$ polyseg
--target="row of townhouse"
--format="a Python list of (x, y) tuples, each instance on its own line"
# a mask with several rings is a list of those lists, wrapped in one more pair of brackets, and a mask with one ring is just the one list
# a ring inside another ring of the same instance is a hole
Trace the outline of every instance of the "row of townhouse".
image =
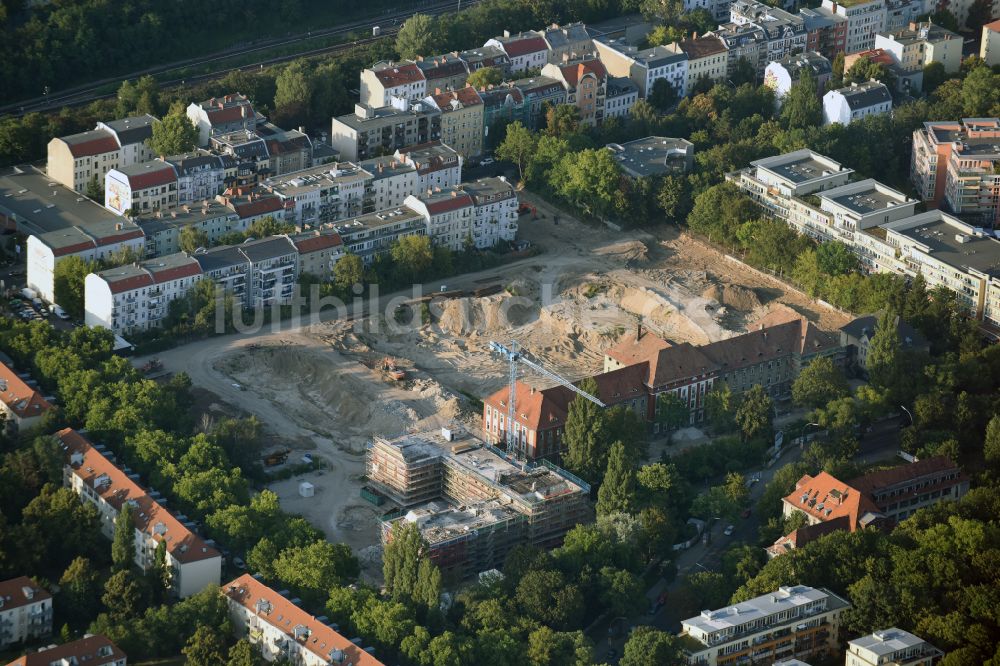
[[(789, 311), (777, 311), (762, 318), (748, 333), (699, 347), (686, 343), (674, 344), (639, 327), (605, 352), (604, 371), (592, 377), (598, 385), (597, 397), (608, 406), (623, 405), (635, 411), (658, 433), (658, 396), (667, 393), (674, 394), (689, 406), (691, 425), (704, 421), (706, 394), (724, 385), (737, 394), (759, 384), (774, 398), (787, 397), (800, 370), (817, 357), (831, 357), (838, 364), (843, 363), (844, 351), (837, 336), (819, 329), (811, 323)], [(562, 437), (569, 404), (576, 394), (561, 386), (540, 391), (518, 380), (515, 392), (515, 420), (512, 437), (515, 447), (528, 459), (555, 457), (563, 450)], [(509, 391), (505, 388), (485, 398), (482, 423), (485, 436), (493, 443), (506, 443)]]
[[(852, 606), (848, 600), (824, 588), (815, 588), (803, 585), (780, 586), (772, 592), (719, 609), (702, 611), (699, 615), (682, 621), (679, 638), (687, 663), (692, 666), (725, 666), (748, 663), (781, 666), (809, 666), (803, 659), (817, 658), (828, 664), (843, 654), (840, 635), (844, 615)], [(844, 666), (882, 666), (887, 665), (932, 666), (944, 656), (941, 650), (912, 633), (893, 627), (848, 641)]]
[(137, 482), (138, 476), (117, 465), (112, 454), (102, 446), (93, 444), (80, 432), (67, 428), (55, 433), (65, 457), (63, 471), (63, 484), (78, 494), (83, 502), (91, 504), (99, 514), (102, 534), (109, 539), (114, 538), (117, 518), (125, 503), (130, 504), (135, 533), (135, 551), (134, 562), (143, 572), (155, 567), (155, 553), (159, 544), (164, 542), (172, 592), (180, 598), (186, 598), (201, 591), (206, 587), (220, 584), (222, 556), (212, 543), (201, 538), (193, 529), (193, 524), (182, 515), (173, 515), (163, 505), (164, 501), (156, 491), (143, 489)]
[(103, 187), (106, 174), (110, 171), (146, 161), (153, 157), (153, 152), (145, 142), (152, 136), (152, 127), (160, 121), (149, 114), (107, 122), (98, 122), (94, 130), (51, 139), (47, 147), (47, 171), (50, 178), (75, 192), (82, 193), (93, 183)]
[(941, 286), (953, 291), (970, 316), (992, 327), (1000, 327), (1000, 242), (991, 235), (939, 209), (916, 214), (917, 201), (873, 179), (849, 182), (853, 172), (835, 161), (806, 149), (752, 162), (750, 168), (727, 174), (727, 179), (745, 192), (770, 215), (820, 242), (842, 241), (858, 255), (863, 267), (870, 272), (888, 272), (911, 277), (921, 273), (931, 287)]
[(331, 280), (333, 267), (343, 254), (343, 242), (337, 234), (313, 231), (246, 241), (242, 244), (200, 249), (192, 254), (180, 252), (107, 269), (86, 276), (84, 285), (85, 323), (90, 326), (101, 326), (122, 334), (159, 328), (169, 314), (171, 302), (183, 297), (202, 279), (213, 280), (243, 308), (256, 309), (291, 302), (298, 277), (306, 272), (324, 280)]
[(427, 235), (437, 245), (460, 251), (471, 245), (482, 250), (517, 238), (518, 202), (514, 189), (503, 177), (483, 179), (453, 187), (433, 187), (424, 192), (407, 195), (393, 207), (330, 222), (315, 222), (312, 229), (293, 234), (246, 240), (245, 243), (167, 254), (89, 274), (85, 279), (85, 324), (106, 327), (121, 335), (161, 327), (170, 310), (170, 303), (182, 297), (202, 279), (209, 279), (243, 308), (256, 309), (292, 303), (299, 277), (306, 272), (322, 280), (331, 280), (335, 263), (346, 253), (356, 254), (367, 264), (388, 253), (395, 242), (408, 235)]

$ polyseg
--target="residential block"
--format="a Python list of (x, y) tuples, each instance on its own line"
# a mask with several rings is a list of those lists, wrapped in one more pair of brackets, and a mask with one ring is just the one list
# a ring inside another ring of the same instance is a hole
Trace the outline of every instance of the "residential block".
[(943, 652), (926, 641), (909, 632), (894, 627), (878, 631), (872, 634), (849, 641), (845, 666), (932, 666), (944, 656)]
[(38, 425), (41, 420), (53, 407), (48, 400), (35, 388), (31, 386), (11, 368), (4, 363), (0, 362), (0, 407), (5, 417), (5, 427), (9, 433), (25, 432)]
[(51, 635), (52, 631), (52, 597), (50, 593), (26, 576), (0, 581), (0, 650), (17, 644)]
[(27, 654), (11, 662), (6, 666), (77, 666), (83, 664), (90, 666), (127, 666), (127, 657), (124, 652), (106, 637), (102, 635), (93, 635), (87, 634), (83, 638), (60, 645), (52, 645)]
[(46, 172), (50, 178), (76, 192), (83, 193), (91, 182), (96, 182), (99, 187), (103, 187), (105, 175), (109, 170), (149, 160), (155, 155), (145, 142), (152, 136), (152, 127), (158, 120), (149, 114), (96, 124), (95, 130), (52, 139), (48, 144)]

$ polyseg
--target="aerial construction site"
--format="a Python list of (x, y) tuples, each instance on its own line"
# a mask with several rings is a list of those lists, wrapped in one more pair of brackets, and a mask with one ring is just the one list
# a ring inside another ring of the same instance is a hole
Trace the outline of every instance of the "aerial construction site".
[[(618, 232), (583, 224), (562, 216), (557, 226), (547, 217), (522, 224), (520, 235), (543, 252), (494, 269), (449, 279), (447, 289), (468, 292), (500, 285), (501, 294), (443, 299), (420, 325), (393, 331), (382, 312), (360, 321), (332, 321), (292, 330), (204, 340), (159, 355), (168, 371), (187, 371), (196, 386), (206, 388), (205, 411), (256, 413), (266, 426), (273, 448), (291, 449), (290, 462), (308, 453), (324, 467), (305, 476), (270, 483), (286, 510), (302, 514), (334, 540), (348, 543), (359, 555), (368, 576), (379, 578), (382, 517), (391, 510), (419, 511), (429, 503), (454, 498), (446, 514), (458, 520), (473, 498), (443, 487), (401, 502), (387, 492), (388, 502), (378, 507), (360, 496), (366, 484), (366, 450), (375, 436), (389, 442), (404, 435), (448, 427), (481, 436), (482, 400), (509, 384), (509, 360), (490, 351), (490, 341), (515, 342), (550, 372), (573, 381), (602, 371), (605, 353), (640, 321), (645, 329), (674, 344), (699, 345), (730, 338), (775, 308), (792, 310), (825, 330), (837, 330), (848, 318), (786, 287), (781, 282), (752, 271), (715, 250), (671, 228)], [(545, 389), (552, 380), (526, 369), (518, 379)], [(297, 493), (300, 479), (314, 485), (315, 497), (305, 498)], [(520, 518), (510, 522), (514, 531), (529, 528)], [(482, 511), (498, 508), (483, 504), (478, 519), (487, 520)], [(438, 285), (425, 285), (425, 293), (438, 292)]]

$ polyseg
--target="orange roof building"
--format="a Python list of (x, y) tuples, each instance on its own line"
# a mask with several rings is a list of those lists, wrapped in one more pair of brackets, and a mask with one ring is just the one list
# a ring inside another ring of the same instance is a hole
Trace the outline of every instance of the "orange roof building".
[(7, 646), (50, 635), (52, 627), (52, 597), (47, 591), (26, 576), (0, 581), (0, 650), (4, 650)]
[(324, 666), (338, 664), (356, 666), (382, 666), (382, 662), (336, 631), (322, 620), (311, 615), (277, 592), (248, 574), (244, 574), (221, 589), (228, 602), (230, 619), (237, 635), (255, 644), (268, 662), (282, 657), (299, 666)]
[(11, 662), (6, 666), (56, 666), (84, 664), (88, 666), (126, 666), (127, 660), (125, 653), (106, 637), (102, 635), (87, 635), (83, 638), (64, 644), (41, 649), (23, 656)]
[(221, 579), (221, 555), (211, 542), (206, 541), (193, 531), (193, 524), (184, 522), (165, 509), (152, 493), (142, 488), (135, 480), (112, 461), (112, 455), (90, 441), (77, 431), (67, 428), (56, 433), (66, 456), (65, 475), (66, 484), (86, 502), (91, 503), (100, 513), (103, 534), (110, 539), (114, 535), (116, 519), (124, 503), (130, 504), (137, 534), (135, 562), (144, 572), (155, 564), (155, 550), (160, 542), (166, 543), (167, 559), (171, 566), (173, 591), (182, 598), (190, 596), (210, 585), (218, 586)]
[(40, 420), (52, 407), (39, 391), (31, 387), (10, 368), (6, 364), (0, 363), (0, 401), (8, 422), (21, 432), (36, 425)]

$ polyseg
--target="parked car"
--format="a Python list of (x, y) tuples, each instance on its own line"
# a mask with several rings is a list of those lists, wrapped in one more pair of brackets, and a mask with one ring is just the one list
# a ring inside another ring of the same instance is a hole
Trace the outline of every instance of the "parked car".
[(725, 528), (724, 533), (726, 536), (730, 536), (734, 533), (735, 526), (731, 524)]
[(233, 565), (238, 569), (242, 570), (246, 569), (246, 565), (243, 559), (235, 556), (232, 560)]
[(486, 166), (494, 164), (495, 160), (491, 157), (486, 157), (481, 160), (480, 165), (481, 166)]
[(68, 320), (70, 317), (59, 305), (53, 304), (52, 309), (53, 313), (60, 319), (64, 320)]

